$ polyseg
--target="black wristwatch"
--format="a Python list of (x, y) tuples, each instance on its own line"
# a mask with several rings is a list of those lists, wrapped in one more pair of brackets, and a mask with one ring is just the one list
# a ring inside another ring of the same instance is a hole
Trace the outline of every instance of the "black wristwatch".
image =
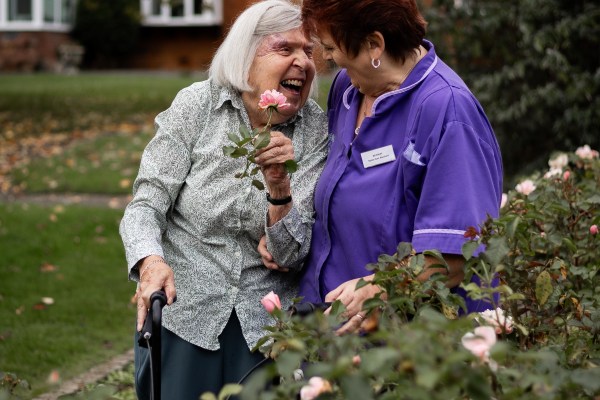
[(266, 195), (266, 197), (268, 202), (274, 205), (284, 205), (290, 203), (292, 200), (292, 196), (290, 195), (284, 198), (272, 198), (268, 192)]

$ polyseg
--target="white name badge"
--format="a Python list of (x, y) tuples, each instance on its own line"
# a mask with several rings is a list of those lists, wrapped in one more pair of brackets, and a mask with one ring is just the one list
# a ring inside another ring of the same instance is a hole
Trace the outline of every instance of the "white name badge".
[(367, 168), (390, 162), (394, 161), (396, 158), (393, 149), (393, 145), (388, 145), (383, 147), (361, 153), (361, 157), (363, 162), (363, 167)]

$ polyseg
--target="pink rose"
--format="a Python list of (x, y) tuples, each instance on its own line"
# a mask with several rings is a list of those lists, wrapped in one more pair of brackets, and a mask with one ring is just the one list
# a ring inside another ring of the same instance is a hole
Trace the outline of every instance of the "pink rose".
[(501, 198), (500, 208), (503, 208), (507, 203), (508, 199), (508, 195), (506, 193), (502, 193)]
[(570, 170), (569, 172), (568, 170), (564, 172), (563, 176), (563, 180), (565, 181), (569, 180), (570, 176)]
[(598, 234), (598, 226), (595, 224), (591, 226), (589, 230), (590, 232), (590, 234), (594, 235), (594, 236)]
[(320, 394), (332, 391), (331, 384), (326, 380), (320, 377), (313, 377), (308, 381), (308, 385), (304, 385), (301, 389), (300, 394), (300, 400), (312, 400), (318, 397)]
[[(494, 310), (487, 310), (483, 312), (479, 313), (479, 317), (481, 317), (484, 321), (486, 323), (495, 329), (495, 334), (501, 334), (503, 331), (510, 334), (513, 330), (513, 319), (509, 316), (505, 316), (504, 312), (501, 308), (497, 308)], [(544, 231), (541, 235), (545, 236)]]
[(281, 309), (281, 303), (279, 298), (278, 295), (271, 291), (261, 299), (261, 303), (268, 313), (272, 313), (276, 309)]
[(481, 326), (474, 329), (474, 332), (468, 332), (463, 336), (461, 341), (463, 346), (482, 361), (485, 362), (489, 362), (489, 352), (496, 342), (496, 333), (494, 328), (489, 326)]
[(562, 169), (560, 168), (552, 168), (544, 174), (544, 178), (548, 179), (553, 177), (560, 176), (562, 173)]
[(568, 164), (568, 158), (567, 154), (561, 153), (558, 156), (553, 159), (551, 159), (548, 163), (551, 169), (561, 169), (567, 166)]
[(362, 360), (361, 359), (360, 355), (354, 355), (352, 359), (352, 363), (354, 366), (358, 366), (360, 365)]
[(582, 159), (591, 159), (600, 157), (598, 151), (591, 149), (589, 145), (587, 145), (587, 144), (583, 146), (578, 148), (575, 152), (577, 156), (578, 156)]
[(265, 110), (271, 107), (275, 109), (276, 111), (280, 109), (284, 109), (290, 106), (287, 100), (286, 96), (273, 89), (274, 90), (268, 90), (263, 93), (260, 98), (258, 105), (261, 109)]
[(533, 192), (536, 188), (536, 187), (532, 180), (527, 179), (522, 182), (518, 184), (517, 184), (515, 188), (517, 192), (521, 193), (527, 196), (528, 195)]

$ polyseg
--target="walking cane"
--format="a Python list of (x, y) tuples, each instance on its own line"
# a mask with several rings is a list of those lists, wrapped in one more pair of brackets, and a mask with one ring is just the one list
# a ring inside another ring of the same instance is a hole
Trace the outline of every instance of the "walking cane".
[(151, 392), (151, 400), (160, 400), (161, 396), (161, 338), (162, 316), (162, 308), (166, 305), (167, 301), (165, 292), (161, 291), (157, 291), (152, 294), (150, 298), (150, 309), (146, 317), (144, 324), (138, 343), (140, 347), (148, 348), (150, 360)]

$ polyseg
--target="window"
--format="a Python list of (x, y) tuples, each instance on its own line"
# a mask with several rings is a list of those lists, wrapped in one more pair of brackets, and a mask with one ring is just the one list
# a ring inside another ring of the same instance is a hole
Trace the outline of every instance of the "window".
[(223, 0), (140, 0), (142, 12), (144, 19), (143, 24), (149, 26), (200, 26), (219, 25), (222, 21), (222, 4)]
[(60, 1), (61, 9), (60, 14), (61, 18), (60, 22), (67, 24), (71, 24), (74, 22), (75, 6), (75, 0), (54, 0), (56, 1)]
[(53, 23), (55, 20), (55, 16), (56, 12), (55, 7), (55, 0), (44, 0), (44, 22)]
[(8, 13), (9, 21), (32, 21), (32, 0), (9, 0), (9, 6)]

